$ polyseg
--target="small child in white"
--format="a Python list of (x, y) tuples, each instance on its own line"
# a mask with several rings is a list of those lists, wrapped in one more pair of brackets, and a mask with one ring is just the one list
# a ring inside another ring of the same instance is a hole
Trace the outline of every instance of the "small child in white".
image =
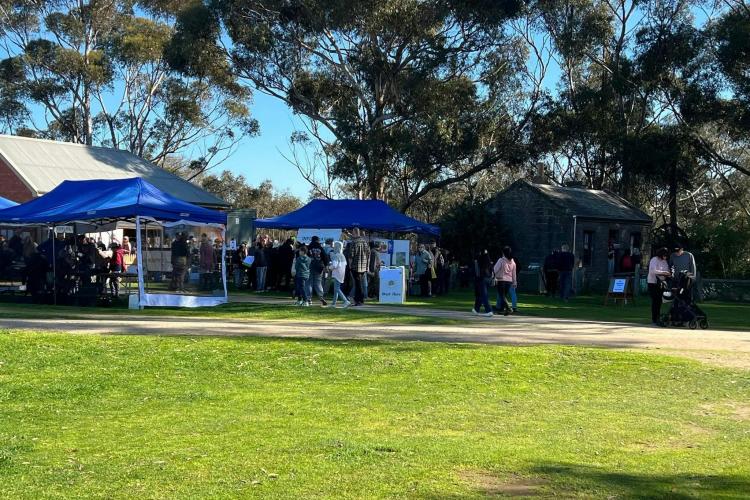
[(342, 291), (341, 286), (344, 281), (347, 264), (345, 256), (343, 254), (343, 243), (339, 241), (333, 242), (333, 250), (330, 256), (330, 263), (329, 267), (333, 280), (334, 290), (332, 306), (335, 307), (339, 296), (341, 297), (344, 302), (343, 308), (349, 307), (351, 303), (350, 302)]

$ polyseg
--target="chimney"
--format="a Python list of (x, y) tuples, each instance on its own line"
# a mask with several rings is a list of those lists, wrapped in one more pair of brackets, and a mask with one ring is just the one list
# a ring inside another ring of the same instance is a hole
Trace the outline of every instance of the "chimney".
[(548, 184), (547, 178), (545, 174), (545, 167), (544, 163), (540, 162), (535, 165), (536, 169), (535, 174), (532, 178), (532, 182), (536, 184)]

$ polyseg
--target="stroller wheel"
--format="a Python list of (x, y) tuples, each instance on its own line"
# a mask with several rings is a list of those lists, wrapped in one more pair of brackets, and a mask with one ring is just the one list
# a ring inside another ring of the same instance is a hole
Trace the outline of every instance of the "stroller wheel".
[(705, 318), (700, 320), (699, 325), (701, 329), (707, 329), (709, 325), (707, 319), (706, 320)]
[(691, 320), (693, 321), (690, 321), (688, 326), (689, 326), (690, 329), (695, 330), (698, 326), (698, 324), (696, 320)]

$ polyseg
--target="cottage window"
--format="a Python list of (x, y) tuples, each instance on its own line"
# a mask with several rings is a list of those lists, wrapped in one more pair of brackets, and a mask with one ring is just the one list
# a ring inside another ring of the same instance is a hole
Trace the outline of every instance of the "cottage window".
[(583, 231), (583, 253), (582, 260), (584, 266), (590, 266), (592, 262), (593, 252), (593, 231)]

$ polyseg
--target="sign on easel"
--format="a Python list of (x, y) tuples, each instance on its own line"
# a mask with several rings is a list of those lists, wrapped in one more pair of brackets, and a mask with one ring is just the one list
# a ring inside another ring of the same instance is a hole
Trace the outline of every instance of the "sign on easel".
[(615, 303), (619, 300), (623, 300), (623, 304), (627, 304), (629, 300), (635, 301), (632, 291), (631, 280), (630, 278), (611, 278), (609, 284), (608, 290), (605, 299), (605, 305), (608, 305), (609, 299), (613, 299)]

